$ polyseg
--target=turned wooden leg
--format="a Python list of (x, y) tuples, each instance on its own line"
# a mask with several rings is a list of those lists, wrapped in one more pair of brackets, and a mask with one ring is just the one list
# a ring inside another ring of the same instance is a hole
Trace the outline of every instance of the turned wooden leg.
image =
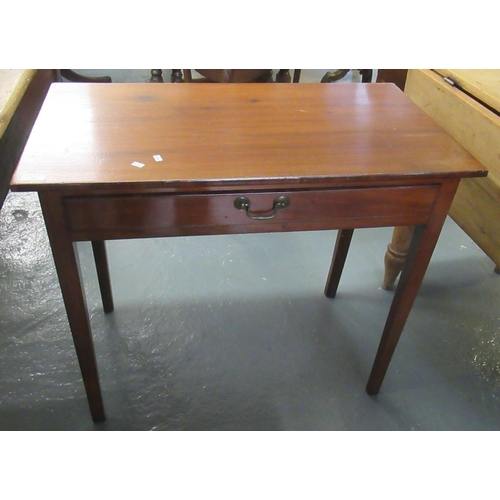
[(330, 298), (334, 298), (336, 294), (347, 255), (353, 234), (353, 229), (346, 229), (344, 230), (339, 230), (337, 236), (335, 247), (330, 269), (325, 288), (325, 295)]
[(78, 360), (92, 417), (95, 422), (103, 421), (105, 417), (92, 336), (86, 303), (84, 288), (81, 280), (77, 249), (67, 228), (67, 222), (63, 198), (50, 192), (40, 192), (39, 197), (51, 246), (56, 269)]
[(171, 78), (171, 82), (174, 83), (183, 83), (183, 81), (187, 82), (191, 82), (192, 80), (191, 75), (191, 71), (189, 70), (184, 70), (185, 80), (183, 80), (183, 75), (181, 70), (179, 69), (172, 69)]
[(280, 69), (276, 76), (276, 82), (279, 83), (291, 83), (291, 76), (289, 72), (289, 69)]
[(105, 241), (92, 241), (92, 245), (97, 272), (99, 285), (104, 309), (105, 313), (113, 312), (114, 308), (109, 270), (106, 250)]
[(395, 280), (402, 270), (404, 265), (414, 231), (414, 226), (403, 226), (394, 228), (392, 240), (388, 246), (385, 256), (385, 273), (382, 288), (389, 290), (393, 287)]
[(151, 74), (150, 83), (164, 83), (164, 81), (162, 75), (162, 69), (151, 69)]

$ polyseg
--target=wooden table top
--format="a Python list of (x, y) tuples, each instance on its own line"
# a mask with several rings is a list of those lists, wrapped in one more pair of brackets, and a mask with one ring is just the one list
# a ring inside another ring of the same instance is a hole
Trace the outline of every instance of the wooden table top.
[[(186, 188), (195, 185), (258, 184), (272, 180), (303, 184), (335, 180), (413, 180), (423, 177), (461, 177), (486, 175), (484, 168), (393, 84), (102, 84), (55, 83), (51, 87), (12, 181), (12, 190), (33, 190), (123, 186)], [(156, 162), (153, 155), (160, 155), (164, 161)], [(133, 165), (134, 161), (145, 165), (141, 169)]]
[(35, 69), (0, 69), (0, 138), (2, 137), (23, 96), (36, 73)]

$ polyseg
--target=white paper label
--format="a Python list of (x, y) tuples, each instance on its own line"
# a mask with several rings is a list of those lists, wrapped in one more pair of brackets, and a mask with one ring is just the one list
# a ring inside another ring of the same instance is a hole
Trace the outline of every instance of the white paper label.
[(131, 165), (139, 168), (143, 168), (145, 165), (145, 164), (140, 162), (134, 161)]

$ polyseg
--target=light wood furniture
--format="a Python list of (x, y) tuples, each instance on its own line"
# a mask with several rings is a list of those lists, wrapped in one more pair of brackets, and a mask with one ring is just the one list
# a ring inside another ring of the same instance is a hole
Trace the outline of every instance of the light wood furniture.
[(36, 73), (35, 69), (27, 69), (21, 70), (17, 69), (2, 69), (0, 72), (0, 136), (2, 136), (10, 122), (17, 108), (32, 80)]
[(15, 69), (0, 69), (0, 209), (8, 192), (10, 179), (21, 154), (36, 117), (51, 83), (57, 79), (57, 73), (53, 70)]
[[(500, 273), (500, 70), (410, 70), (404, 92), (422, 109), (447, 131), (489, 170), (489, 177), (482, 179), (468, 179), (461, 183), (450, 211), (450, 216), (495, 263), (495, 271)], [(411, 237), (411, 228), (396, 228), (386, 256), (386, 271), (383, 288), (391, 288), (402, 267)]]
[[(405, 268), (392, 304), (366, 389), (369, 394), (378, 393), (461, 178), (487, 175), (485, 170), (476, 160), (392, 84), (341, 85), (293, 84), (150, 85), (146, 84), (53, 84), (13, 179), (12, 190), (38, 192), (93, 420), (100, 421), (105, 418), (94, 348), (74, 242), (92, 240), (105, 312), (113, 311), (113, 303), (105, 250), (106, 239), (340, 229), (325, 289), (327, 297), (335, 296), (354, 228), (405, 225), (416, 225)], [(163, 161), (156, 162), (152, 155), (161, 155)]]

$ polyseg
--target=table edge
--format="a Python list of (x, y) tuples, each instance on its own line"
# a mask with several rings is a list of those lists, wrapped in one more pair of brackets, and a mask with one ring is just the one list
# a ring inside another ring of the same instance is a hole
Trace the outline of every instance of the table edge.
[(234, 188), (259, 190), (276, 189), (302, 189), (315, 187), (324, 188), (346, 185), (383, 184), (395, 184), (434, 183), (442, 180), (456, 178), (487, 177), (488, 169), (477, 169), (479, 170), (448, 172), (431, 172), (402, 175), (385, 174), (364, 176), (363, 175), (349, 176), (282, 178), (215, 179), (166, 181), (124, 182), (118, 182), (114, 181), (94, 183), (53, 183), (13, 181), (10, 187), (12, 191), (17, 192), (71, 191), (76, 192), (109, 191), (137, 191), (158, 189), (176, 191), (194, 190), (201, 193)]

